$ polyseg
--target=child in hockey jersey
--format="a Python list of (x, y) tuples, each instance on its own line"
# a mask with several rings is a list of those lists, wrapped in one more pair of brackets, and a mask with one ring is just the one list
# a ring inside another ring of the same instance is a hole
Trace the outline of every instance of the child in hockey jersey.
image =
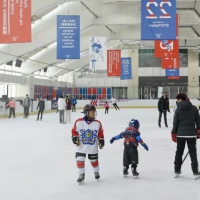
[(88, 158), (91, 162), (94, 171), (95, 179), (99, 179), (100, 177), (99, 173), (98, 154), (98, 145), (101, 150), (104, 146), (104, 138), (103, 129), (100, 121), (96, 120), (95, 117), (96, 113), (96, 109), (95, 106), (89, 105), (89, 104), (84, 107), (83, 113), (86, 115), (84, 117), (77, 120), (76, 121), (72, 130), (72, 139), (73, 143), (77, 146), (76, 149), (76, 158), (79, 175), (79, 177), (77, 181), (78, 183), (82, 183), (84, 181), (85, 177), (85, 160), (86, 154), (88, 154)]
[(104, 106), (105, 108), (105, 114), (108, 113), (109, 109), (109, 105), (107, 101), (106, 101)]
[(148, 152), (148, 147), (143, 141), (140, 136), (140, 133), (138, 129), (139, 129), (140, 125), (138, 120), (132, 119), (129, 124), (129, 127), (126, 128), (125, 131), (114, 137), (110, 140), (111, 145), (115, 140), (116, 140), (124, 138), (124, 144), (123, 163), (123, 167), (124, 165), (123, 172), (124, 176), (127, 176), (128, 174), (129, 165), (131, 164), (132, 175), (137, 177), (139, 174), (136, 169), (137, 168), (138, 160), (138, 149), (137, 151), (138, 143), (140, 143)]

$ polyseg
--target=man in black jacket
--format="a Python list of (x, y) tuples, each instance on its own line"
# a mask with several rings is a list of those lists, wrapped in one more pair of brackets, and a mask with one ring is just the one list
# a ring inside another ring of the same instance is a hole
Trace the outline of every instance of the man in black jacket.
[(196, 177), (196, 175), (200, 175), (198, 168), (197, 152), (196, 145), (196, 139), (200, 137), (200, 118), (199, 113), (196, 107), (193, 105), (191, 103), (187, 97), (184, 93), (179, 93), (176, 98), (178, 102), (177, 104), (177, 108), (174, 115), (172, 134), (172, 140), (177, 143), (177, 149), (175, 157), (175, 173), (179, 175), (180, 173), (181, 175), (182, 158), (186, 141), (189, 150), (189, 154), (191, 159), (192, 165), (191, 163), (193, 173)]
[(40, 122), (42, 119), (43, 114), (45, 107), (45, 102), (41, 96), (40, 99), (38, 103), (37, 109), (37, 111), (39, 107), (38, 115), (36, 121), (40, 120), (39, 119), (40, 114), (41, 112)]
[(167, 111), (170, 112), (169, 107), (169, 103), (168, 94), (166, 91), (163, 96), (159, 99), (158, 104), (159, 117), (158, 124), (160, 128), (161, 126), (161, 122), (162, 114), (164, 114), (164, 116), (165, 126), (168, 127), (167, 120)]

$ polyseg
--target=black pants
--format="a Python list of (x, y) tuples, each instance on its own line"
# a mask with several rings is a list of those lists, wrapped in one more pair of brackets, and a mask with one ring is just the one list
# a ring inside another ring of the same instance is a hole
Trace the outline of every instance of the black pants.
[(76, 104), (73, 104), (72, 108), (72, 112), (76, 112)]
[(130, 164), (131, 164), (131, 167), (135, 169), (137, 168), (138, 160), (138, 152), (137, 147), (133, 144), (126, 145), (125, 143), (125, 145), (123, 155), (123, 166), (127, 167), (128, 169)]
[(105, 114), (108, 113), (109, 109), (110, 108), (105, 108)]
[(39, 120), (40, 113), (41, 115), (40, 119), (42, 119), (43, 114), (44, 110), (45, 109), (39, 109), (38, 114), (37, 120), (38, 118)]
[(158, 121), (159, 125), (161, 123), (162, 115), (163, 113), (164, 117), (165, 125), (167, 125), (167, 111), (161, 111), (163, 112), (159, 112), (159, 123)]
[(24, 107), (24, 115), (26, 118), (29, 114), (29, 107), (25, 106)]
[(113, 105), (116, 110), (119, 109), (120, 110), (117, 104), (115, 102)]
[(9, 117), (11, 117), (12, 113), (15, 118), (15, 108), (10, 107), (10, 110)]
[(193, 173), (198, 173), (198, 164), (197, 155), (196, 142), (196, 138), (181, 138), (177, 137), (177, 149), (175, 157), (175, 163), (174, 161), (175, 167), (175, 172), (177, 172), (181, 171), (182, 159), (182, 157), (184, 152), (185, 146), (186, 141), (189, 150), (189, 154), (191, 159), (191, 165)]

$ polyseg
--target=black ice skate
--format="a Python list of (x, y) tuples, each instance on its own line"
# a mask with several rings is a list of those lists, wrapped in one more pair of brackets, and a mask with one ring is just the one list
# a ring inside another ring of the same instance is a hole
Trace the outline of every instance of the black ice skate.
[(123, 172), (124, 177), (126, 177), (129, 173), (128, 172), (128, 168), (126, 167), (124, 167)]
[(85, 175), (85, 173), (81, 174), (80, 174), (78, 179), (77, 180), (78, 183), (80, 184), (84, 183)]
[(173, 178), (178, 178), (180, 176), (181, 172), (180, 170), (179, 172), (175, 172), (175, 177)]
[(137, 179), (139, 175), (139, 174), (135, 168), (132, 168), (132, 173), (134, 178)]
[(95, 180), (96, 178), (97, 180), (100, 179), (100, 175), (99, 172), (94, 172), (95, 176)]
[(199, 179), (200, 177), (200, 172), (196, 173), (193, 173), (193, 174), (195, 178), (195, 180)]

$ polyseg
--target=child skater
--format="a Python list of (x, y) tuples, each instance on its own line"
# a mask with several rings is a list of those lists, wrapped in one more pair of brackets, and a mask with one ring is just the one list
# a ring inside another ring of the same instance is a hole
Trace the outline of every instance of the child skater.
[(77, 146), (76, 149), (76, 158), (79, 175), (79, 177), (77, 181), (79, 183), (83, 183), (85, 178), (85, 160), (86, 154), (88, 154), (88, 158), (91, 162), (93, 169), (95, 177), (95, 179), (99, 179), (100, 177), (99, 173), (98, 152), (98, 145), (101, 150), (104, 146), (104, 138), (103, 129), (100, 121), (99, 121), (95, 119), (96, 115), (96, 110), (95, 106), (87, 104), (83, 109), (84, 117), (77, 120), (76, 121), (72, 130), (72, 139), (73, 143)]
[(109, 109), (109, 105), (107, 101), (106, 101), (104, 106), (105, 108), (105, 114), (108, 113)]
[(114, 137), (110, 140), (111, 145), (115, 140), (116, 140), (124, 138), (124, 144), (123, 163), (123, 167), (124, 165), (123, 172), (124, 176), (127, 176), (128, 174), (129, 165), (131, 164), (131, 168), (133, 176), (136, 178), (140, 175), (139, 174), (136, 169), (137, 168), (138, 160), (138, 149), (137, 151), (138, 143), (140, 143), (148, 152), (148, 147), (143, 141), (140, 136), (140, 134), (139, 130), (140, 124), (138, 120), (136, 119), (132, 119), (129, 124), (129, 127), (126, 128), (125, 131)]

